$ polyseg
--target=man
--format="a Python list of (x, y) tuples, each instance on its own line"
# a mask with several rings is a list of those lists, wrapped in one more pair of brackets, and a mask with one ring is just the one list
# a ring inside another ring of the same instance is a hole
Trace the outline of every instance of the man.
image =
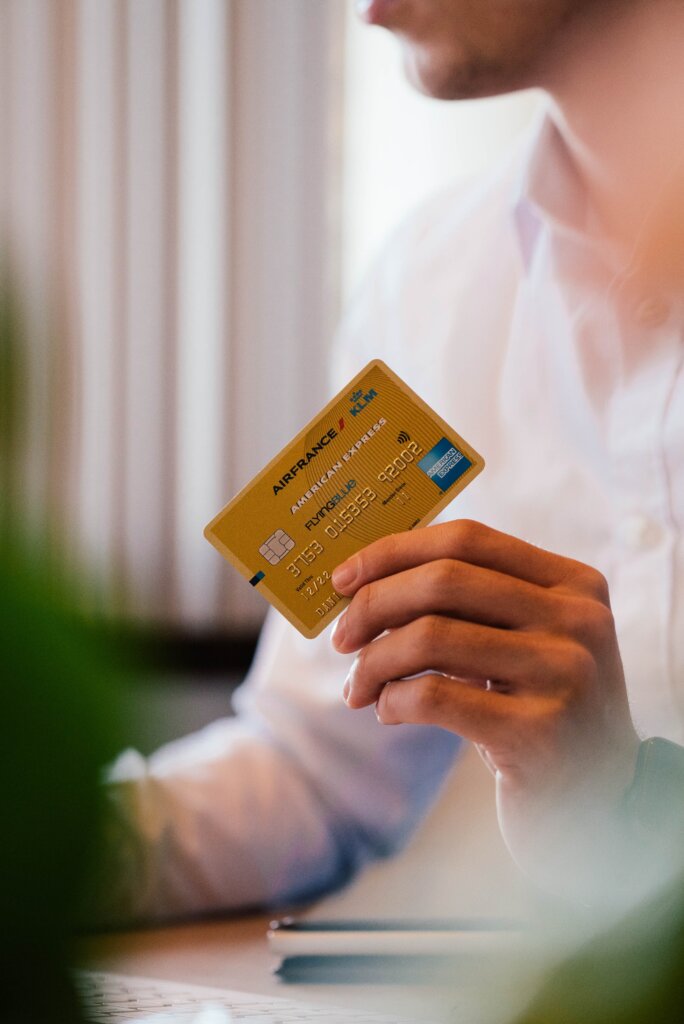
[[(390, 28), (402, 42), (409, 75), (418, 87), (441, 99), (471, 98), (535, 86), (548, 91), (552, 110), (508, 162), (466, 194), (438, 197), (395, 236), (351, 313), (338, 345), (336, 383), (349, 378), (371, 357), (382, 357), (487, 457), (487, 472), (457, 500), (455, 520), (375, 545), (339, 569), (335, 586), (354, 600), (334, 631), (335, 650), (358, 658), (350, 665), (333, 652), (328, 635), (309, 643), (271, 616), (251, 676), (236, 699), (239, 715), (142, 759), (129, 753), (113, 768), (111, 793), (137, 859), (125, 858), (128, 893), (115, 893), (123, 914), (147, 917), (307, 898), (339, 884), (366, 861), (400, 846), (432, 801), (465, 736), (479, 745), (497, 777), (498, 816), (511, 853), (534, 877), (583, 899), (634, 887), (635, 865), (615, 859), (633, 834), (658, 832), (645, 821), (651, 774), (635, 771), (637, 764), (680, 764), (677, 747), (639, 740), (641, 736), (684, 742), (684, 551), (680, 536), (684, 511), (684, 368), (681, 237), (672, 211), (684, 173), (684, 126), (677, 100), (684, 32), (684, 3), (671, 0), (369, 0), (359, 5), (367, 21)], [(677, 830), (657, 852), (658, 872), (677, 845)], [(671, 785), (672, 772), (663, 771), (658, 792)]]

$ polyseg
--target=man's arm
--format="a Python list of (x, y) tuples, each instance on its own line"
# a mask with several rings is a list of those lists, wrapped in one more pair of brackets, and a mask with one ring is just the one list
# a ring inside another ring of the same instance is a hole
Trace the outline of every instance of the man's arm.
[(107, 788), (110, 806), (108, 851), (101, 917), (108, 923), (155, 920), (216, 910), (282, 904), (312, 898), (345, 882), (364, 863), (399, 847), (428, 809), (458, 749), (458, 738), (445, 731), (420, 727), (391, 732), (381, 729), (371, 710), (360, 716), (352, 715), (340, 697), (346, 661), (331, 651), (328, 636), (307, 642), (275, 614), (266, 626), (252, 672), (236, 697), (237, 718), (218, 721), (197, 734), (173, 742), (146, 759), (130, 751), (120, 757), (111, 770)]

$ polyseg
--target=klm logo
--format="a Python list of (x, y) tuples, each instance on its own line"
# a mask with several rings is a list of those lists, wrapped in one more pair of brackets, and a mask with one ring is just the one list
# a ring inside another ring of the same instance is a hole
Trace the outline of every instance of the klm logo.
[(377, 397), (377, 392), (373, 389), (364, 394), (362, 390), (357, 390), (350, 395), (350, 401), (353, 403), (349, 411), (354, 417), (360, 414), (364, 409), (373, 399)]

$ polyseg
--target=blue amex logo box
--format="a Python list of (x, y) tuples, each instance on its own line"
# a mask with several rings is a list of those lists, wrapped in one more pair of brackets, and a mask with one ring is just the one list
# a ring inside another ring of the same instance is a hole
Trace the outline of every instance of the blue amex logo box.
[(431, 450), (426, 456), (419, 460), (418, 465), (423, 472), (444, 492), (471, 467), (471, 462), (464, 454), (457, 449), (453, 443), (446, 438), (442, 438)]

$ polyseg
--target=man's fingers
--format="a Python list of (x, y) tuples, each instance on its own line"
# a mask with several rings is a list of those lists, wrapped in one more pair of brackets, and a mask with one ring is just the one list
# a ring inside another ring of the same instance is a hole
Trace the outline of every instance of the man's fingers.
[(437, 616), (425, 616), (397, 629), (363, 648), (350, 670), (347, 700), (350, 707), (357, 708), (376, 702), (384, 685), (390, 681), (433, 671), (460, 678), (479, 679), (500, 679), (513, 683), (542, 687), (549, 663), (541, 664), (537, 647), (531, 635), (492, 628)]
[(441, 559), (367, 584), (357, 591), (348, 609), (338, 621), (332, 639), (338, 651), (348, 653), (359, 649), (388, 629), (395, 629), (423, 616), (434, 614), (457, 617), (467, 621), (511, 629), (544, 626), (552, 615), (551, 598), (547, 590), (503, 574), (451, 559)]
[(515, 710), (511, 699), (499, 693), (475, 689), (453, 678), (428, 674), (418, 678), (394, 680), (387, 683), (379, 696), (375, 710), (381, 724), (431, 724), (446, 728), (478, 744), (495, 744), (503, 739), (513, 726), (511, 718)]
[(451, 559), (476, 565), (544, 587), (556, 586), (571, 583), (584, 594), (607, 601), (607, 588), (601, 574), (579, 562), (552, 553), (471, 520), (458, 520), (424, 529), (384, 537), (371, 544), (339, 566), (332, 575), (335, 588), (346, 596), (352, 596), (365, 584), (432, 561)]

